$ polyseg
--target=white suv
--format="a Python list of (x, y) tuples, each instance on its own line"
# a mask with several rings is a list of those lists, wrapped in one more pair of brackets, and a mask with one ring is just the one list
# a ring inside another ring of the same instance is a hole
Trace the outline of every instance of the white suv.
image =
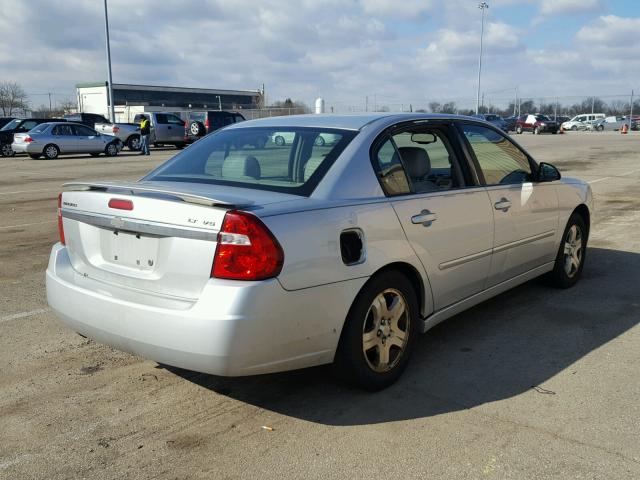
[(581, 129), (586, 129), (588, 124), (595, 121), (606, 118), (604, 113), (595, 113), (593, 114), (583, 114), (575, 116), (570, 120), (562, 124), (563, 130), (571, 130), (575, 131)]

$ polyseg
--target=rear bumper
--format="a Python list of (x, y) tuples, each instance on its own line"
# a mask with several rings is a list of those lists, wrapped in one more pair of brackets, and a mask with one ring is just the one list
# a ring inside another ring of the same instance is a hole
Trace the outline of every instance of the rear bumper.
[(226, 376), (236, 376), (267, 373), (307, 367), (332, 362), (346, 315), (353, 299), (366, 279), (353, 280), (292, 292), (284, 290), (278, 281), (242, 282), (211, 279), (196, 301), (177, 301), (111, 286), (79, 275), (73, 270), (65, 247), (57, 243), (53, 248), (46, 274), (47, 298), (50, 306), (61, 320), (74, 330), (99, 342), (162, 363), (196, 371)]
[(33, 154), (38, 153), (42, 153), (43, 146), (39, 144), (35, 144), (35, 142), (29, 143), (15, 143), (14, 141), (11, 145), (12, 150), (17, 153), (31, 153)]

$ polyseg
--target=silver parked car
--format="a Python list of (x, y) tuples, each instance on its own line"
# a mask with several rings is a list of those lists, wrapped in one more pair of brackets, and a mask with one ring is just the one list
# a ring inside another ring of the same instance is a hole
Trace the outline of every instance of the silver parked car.
[(637, 129), (637, 122), (633, 121), (629, 122), (629, 116), (610, 116), (603, 119), (597, 120), (592, 123), (588, 126), (588, 130), (603, 131), (617, 131), (621, 129), (625, 124), (633, 130)]
[(108, 156), (116, 156), (122, 148), (123, 144), (119, 139), (110, 135), (101, 134), (83, 124), (67, 122), (51, 122), (38, 125), (26, 133), (15, 133), (12, 148), (16, 153), (27, 153), (32, 158), (36, 159), (43, 156), (47, 159), (54, 159), (63, 154), (74, 154), (87, 153), (93, 156), (98, 156), (103, 153)]
[[(73, 329), (100, 342), (170, 365), (219, 375), (236, 376), (275, 372), (334, 362), (339, 370), (367, 389), (382, 389), (396, 380), (406, 366), (418, 335), (461, 311), (544, 273), (557, 287), (569, 288), (579, 280), (584, 265), (592, 204), (590, 185), (577, 179), (563, 178), (554, 166), (537, 162), (508, 136), (487, 122), (460, 116), (411, 114), (375, 114), (355, 116), (312, 115), (268, 118), (234, 124), (209, 135), (136, 182), (79, 182), (67, 184), (59, 199), (58, 221), (60, 240), (53, 248), (46, 274), (47, 300), (58, 316)], [(259, 134), (271, 139), (277, 131), (294, 137), (292, 144), (256, 146), (247, 140)], [(317, 137), (331, 134), (336, 142), (318, 146)]]

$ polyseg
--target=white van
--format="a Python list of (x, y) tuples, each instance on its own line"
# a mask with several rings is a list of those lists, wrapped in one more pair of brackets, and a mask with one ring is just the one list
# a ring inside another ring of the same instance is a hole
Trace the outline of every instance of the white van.
[(586, 129), (588, 124), (596, 121), (605, 118), (605, 113), (594, 113), (592, 114), (582, 114), (574, 116), (572, 119), (562, 124), (562, 128), (565, 130), (573, 130)]

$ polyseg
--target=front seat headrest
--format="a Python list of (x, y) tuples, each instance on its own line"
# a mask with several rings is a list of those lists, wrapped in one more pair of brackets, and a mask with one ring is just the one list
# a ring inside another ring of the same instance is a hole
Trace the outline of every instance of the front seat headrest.
[(405, 166), (408, 176), (413, 179), (420, 179), (426, 176), (430, 172), (431, 168), (430, 159), (427, 153), (423, 148), (417, 147), (399, 147), (398, 150)]
[(259, 162), (254, 156), (235, 155), (231, 155), (225, 159), (222, 166), (222, 177), (231, 178), (236, 178), (249, 177), (257, 180), (261, 178), (261, 168)]

